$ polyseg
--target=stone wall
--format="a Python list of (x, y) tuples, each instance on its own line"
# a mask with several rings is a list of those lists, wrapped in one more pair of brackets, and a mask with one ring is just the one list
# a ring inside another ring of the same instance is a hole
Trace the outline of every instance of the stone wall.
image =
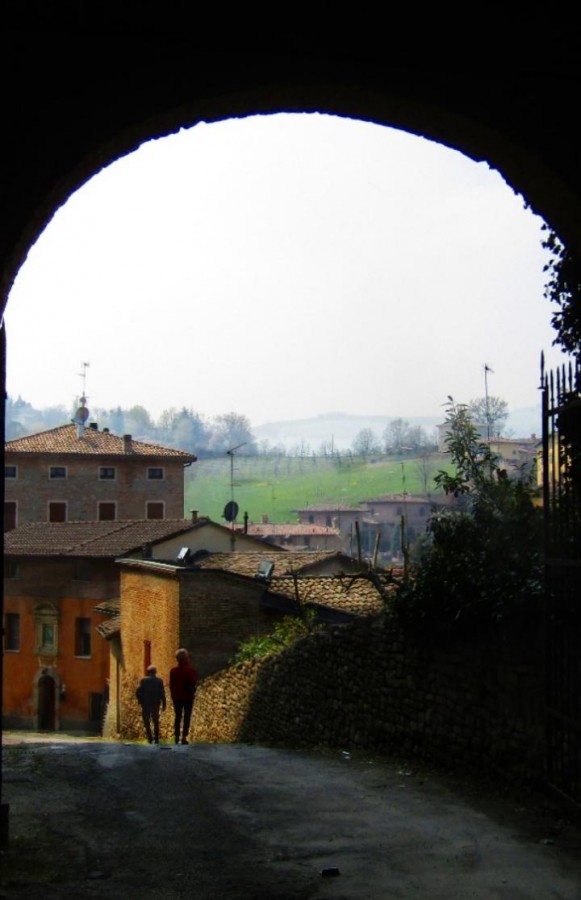
[(294, 745), (319, 745), (408, 755), (423, 760), (530, 783), (542, 780), (544, 773), (544, 678), (541, 663), (543, 656), (538, 633), (522, 634), (510, 640), (496, 633), (461, 639), (404, 636), (390, 621), (365, 619), (300, 641), (282, 655), (234, 667), (204, 680), (198, 692), (194, 720), (194, 738), (200, 741), (240, 741)]

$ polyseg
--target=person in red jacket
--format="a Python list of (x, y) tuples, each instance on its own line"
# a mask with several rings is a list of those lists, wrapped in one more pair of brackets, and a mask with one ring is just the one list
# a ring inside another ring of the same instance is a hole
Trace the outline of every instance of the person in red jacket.
[(177, 665), (170, 670), (169, 687), (174, 709), (174, 735), (176, 744), (180, 743), (180, 730), (181, 732), (181, 744), (188, 744), (187, 738), (189, 731), (195, 693), (198, 680), (198, 674), (190, 662), (190, 657), (187, 649), (181, 648), (175, 654)]

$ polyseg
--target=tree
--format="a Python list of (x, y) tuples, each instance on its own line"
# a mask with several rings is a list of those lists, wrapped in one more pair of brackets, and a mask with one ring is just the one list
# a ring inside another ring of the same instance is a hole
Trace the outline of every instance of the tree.
[(367, 457), (381, 453), (381, 445), (377, 436), (373, 430), (369, 428), (364, 428), (358, 432), (353, 441), (353, 451), (355, 455)]
[(557, 305), (558, 309), (552, 316), (552, 324), (558, 334), (553, 343), (558, 345), (577, 358), (581, 358), (581, 261), (565, 246), (554, 232), (543, 226), (548, 234), (542, 246), (551, 253), (549, 261), (544, 267), (547, 277), (544, 294), (545, 298)]
[(243, 455), (253, 455), (257, 453), (257, 449), (254, 437), (251, 430), (251, 423), (246, 416), (233, 412), (216, 416), (211, 426), (210, 449), (215, 452), (226, 453), (229, 449), (244, 444)]
[[(498, 437), (502, 432), (504, 426), (508, 418), (508, 405), (506, 401), (496, 396), (489, 396), (488, 398), (482, 397), (471, 400), (468, 406), (469, 413), (476, 424), (486, 424), (491, 437)], [(488, 434), (484, 434), (480, 437), (487, 438)]]
[(425, 450), (431, 447), (433, 442), (429, 440), (425, 430), (422, 426), (411, 426), (409, 422), (400, 418), (391, 421), (386, 427), (383, 433), (383, 440), (386, 453), (391, 454), (399, 454), (405, 451), (418, 451)]
[(450, 398), (446, 422), (448, 426), (447, 446), (455, 466), (455, 472), (440, 471), (434, 481), (448, 493), (464, 499), (459, 508), (439, 511), (433, 514), (428, 525), (430, 539), (413, 571), (408, 587), (397, 596), (396, 608), (401, 617), (427, 623), (429, 627), (496, 623), (513, 618), (523, 611), (528, 616), (541, 596), (542, 559), (540, 514), (534, 503), (535, 489), (528, 477), (510, 479), (489, 446), (481, 441), (467, 406), (457, 404)]
[(131, 433), (134, 437), (150, 439), (155, 432), (155, 428), (149, 412), (141, 405), (135, 405), (124, 412), (124, 426), (126, 433)]

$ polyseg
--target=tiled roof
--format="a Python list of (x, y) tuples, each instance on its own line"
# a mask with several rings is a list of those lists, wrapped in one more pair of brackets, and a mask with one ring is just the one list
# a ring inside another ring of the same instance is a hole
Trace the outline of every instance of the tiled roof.
[(196, 527), (189, 519), (141, 520), (51, 523), (26, 523), (9, 532), (4, 535), (5, 555), (96, 557), (105, 557), (114, 558), (139, 549), (145, 544), (154, 542), (187, 532)]
[[(364, 579), (359, 579), (355, 581), (348, 577), (326, 576), (300, 576), (296, 579), (300, 603), (314, 604), (358, 615), (376, 615), (383, 609), (384, 605), (381, 595), (372, 583)], [(290, 576), (273, 578), (269, 587), (269, 591), (287, 596), (296, 600), (294, 579)]]
[(75, 425), (71, 424), (57, 427), (43, 432), (9, 441), (5, 445), (5, 454), (46, 454), (62, 456), (77, 455), (83, 456), (130, 457), (134, 456), (159, 459), (164, 458), (180, 460), (185, 463), (196, 461), (195, 455), (179, 450), (133, 440), (126, 442), (124, 437), (86, 427), (83, 434), (80, 438)]
[(198, 568), (226, 571), (253, 577), (257, 572), (262, 562), (271, 561), (275, 562), (275, 571), (277, 575), (283, 575), (304, 570), (316, 564), (335, 558), (343, 559), (342, 555), (334, 551), (294, 551), (290, 550), (281, 555), (277, 553), (275, 561), (269, 551), (227, 552), (212, 553), (194, 562)]
[(328, 526), (316, 525), (305, 523), (257, 523), (255, 524), (249, 524), (247, 533), (252, 536), (268, 537), (281, 536), (308, 536), (312, 535), (325, 536), (337, 536), (340, 534), (339, 529)]
[(343, 512), (349, 512), (353, 513), (358, 512), (365, 511), (365, 508), (345, 505), (337, 504), (323, 504), (311, 506), (300, 507), (292, 511), (297, 513), (316, 512), (322, 513)]
[(405, 503), (428, 505), (441, 502), (445, 499), (443, 495), (432, 497), (428, 497), (425, 495), (401, 494), (389, 494), (370, 499), (365, 501), (366, 505), (386, 503), (396, 503), (400, 504)]
[(114, 616), (120, 614), (120, 597), (115, 599), (110, 599), (102, 602), (93, 608), (93, 611), (110, 616)]
[(112, 618), (108, 619), (96, 626), (97, 631), (104, 639), (110, 639), (117, 634), (119, 634), (121, 629), (121, 616), (117, 615)]

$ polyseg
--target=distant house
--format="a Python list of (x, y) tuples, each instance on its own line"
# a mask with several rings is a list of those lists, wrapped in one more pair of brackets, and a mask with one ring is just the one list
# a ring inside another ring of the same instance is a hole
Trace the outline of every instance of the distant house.
[(443, 494), (434, 495), (402, 493), (385, 495), (366, 501), (367, 514), (362, 523), (362, 540), (367, 552), (371, 552), (379, 535), (379, 549), (383, 552), (388, 553), (401, 546), (403, 526), (403, 539), (411, 545), (421, 534), (425, 533), (430, 518), (435, 510), (456, 505), (456, 498)]
[(27, 522), (109, 521), (135, 519), (175, 519), (183, 516), (184, 468), (197, 460), (195, 455), (178, 450), (133, 440), (131, 435), (117, 436), (91, 422), (88, 428), (74, 423), (10, 441), (5, 444), (5, 494), (4, 531)]
[[(475, 423), (479, 441), (484, 444), (488, 444), (493, 454), (497, 456), (502, 467), (506, 468), (509, 473), (519, 470), (529, 470), (534, 464), (540, 439), (533, 433), (529, 438), (511, 438), (496, 436), (487, 437), (489, 427), (484, 423)], [(438, 432), (438, 448), (442, 452), (447, 450), (446, 441), (449, 431), (449, 423), (443, 423), (437, 426)]]
[(338, 528), (330, 526), (302, 522), (296, 523), (272, 523), (264, 520), (260, 523), (250, 523), (246, 526), (237, 526), (237, 529), (249, 535), (260, 538), (269, 544), (277, 545), (287, 549), (318, 550), (339, 550), (342, 546), (341, 535)]
[(338, 504), (322, 504), (304, 507), (293, 510), (298, 516), (300, 523), (334, 528), (338, 529), (341, 540), (341, 549), (347, 553), (353, 555), (357, 553), (356, 527), (355, 523), (360, 521), (367, 511), (366, 507), (362, 505), (355, 507)]
[(343, 548), (352, 555), (357, 555), (357, 529), (359, 532), (362, 552), (366, 558), (371, 558), (377, 547), (381, 553), (389, 555), (401, 546), (401, 536), (402, 516), (404, 522), (405, 540), (411, 543), (426, 529), (427, 523), (434, 509), (446, 505), (451, 505), (455, 502), (453, 498), (440, 494), (436, 496), (425, 494), (401, 494), (387, 495), (360, 502), (357, 507), (339, 507), (333, 504), (308, 507), (296, 510), (302, 522), (313, 520), (317, 523), (331, 520), (339, 524), (343, 542)]
[[(27, 523), (5, 534), (5, 592), (3, 709), (7, 726), (50, 730), (73, 729), (96, 730), (101, 724), (103, 700), (110, 663), (109, 648), (95, 630), (109, 629), (111, 616), (119, 614), (120, 570), (115, 559), (123, 557), (170, 560), (210, 551), (227, 551), (233, 545), (247, 550), (265, 547), (263, 543), (249, 536), (231, 534), (230, 529), (207, 520), (195, 518), (191, 520), (139, 520), (106, 522)], [(273, 547), (268, 550), (269, 557), (286, 554), (279, 548)]]

